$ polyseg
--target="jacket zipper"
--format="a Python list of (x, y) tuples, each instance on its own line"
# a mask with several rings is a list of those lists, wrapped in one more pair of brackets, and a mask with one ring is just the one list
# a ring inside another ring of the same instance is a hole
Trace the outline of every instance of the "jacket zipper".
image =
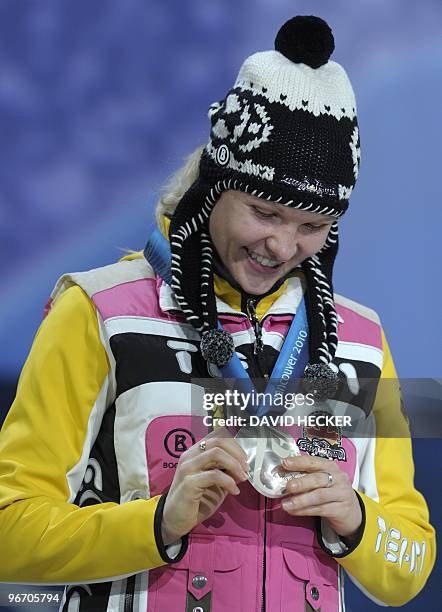
[[(262, 337), (262, 327), (256, 312), (256, 299), (248, 298), (245, 303), (247, 315), (252, 324), (255, 334), (254, 353), (257, 357), (258, 365), (265, 379), (268, 375), (265, 370), (263, 372), (262, 356), (263, 358), (262, 352), (264, 347)], [(265, 612), (266, 607), (265, 602), (266, 591), (265, 587), (266, 581), (266, 536), (267, 522), (266, 518), (267, 502), (267, 498), (264, 498), (264, 536), (263, 551), (262, 572), (263, 579), (261, 597), (261, 612)]]
[(127, 579), (126, 584), (126, 591), (124, 597), (124, 612), (133, 612), (134, 606), (133, 608), (134, 599), (135, 583), (136, 577), (132, 576)]
[(255, 301), (251, 298), (249, 298), (246, 303), (246, 307), (248, 316), (253, 326), (255, 337), (254, 350), (254, 354), (256, 355), (263, 350), (262, 332), (262, 328), (256, 312)]
[(266, 588), (266, 532), (267, 524), (266, 517), (267, 503), (267, 499), (268, 498), (264, 497), (264, 534), (263, 557), (263, 572), (262, 595), (262, 599), (261, 612), (265, 612), (266, 604), (265, 606)]
[(267, 360), (264, 351), (264, 345), (262, 337), (262, 322), (259, 321), (256, 311), (256, 303), (258, 300), (251, 298), (247, 298), (244, 309), (246, 312), (254, 330), (255, 338), (253, 353), (255, 357), (255, 362), (258, 368), (258, 376), (267, 381), (269, 377)]

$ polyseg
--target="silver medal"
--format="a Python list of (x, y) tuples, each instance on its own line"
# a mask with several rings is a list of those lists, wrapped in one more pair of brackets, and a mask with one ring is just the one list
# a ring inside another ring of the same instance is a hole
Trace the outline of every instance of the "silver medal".
[(245, 426), (240, 429), (235, 437), (237, 442), (246, 453), (249, 467), (249, 481), (256, 490), (265, 496), (271, 498), (278, 498), (284, 496), (287, 483), (290, 480), (304, 475), (304, 473), (286, 471), (281, 464), (284, 458), (301, 454), (293, 437), (278, 429), (270, 426)]

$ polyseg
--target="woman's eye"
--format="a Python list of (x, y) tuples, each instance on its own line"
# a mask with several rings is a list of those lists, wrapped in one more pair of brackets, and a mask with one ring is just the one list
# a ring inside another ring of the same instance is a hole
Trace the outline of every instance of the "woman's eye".
[(317, 232), (321, 230), (326, 226), (324, 225), (315, 225), (308, 223), (307, 223), (302, 226), (308, 233), (312, 233)]
[(257, 216), (264, 219), (269, 219), (274, 217), (275, 215), (272, 213), (266, 213), (259, 209), (253, 206), (252, 208)]

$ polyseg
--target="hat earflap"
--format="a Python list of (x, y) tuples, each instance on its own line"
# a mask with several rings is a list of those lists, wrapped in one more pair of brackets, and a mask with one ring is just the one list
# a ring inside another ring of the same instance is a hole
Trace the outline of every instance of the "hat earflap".
[(332, 226), (324, 246), (317, 254), (305, 260), (301, 266), (304, 272), (307, 286), (305, 295), (307, 315), (309, 326), (309, 339), (310, 359), (304, 374), (305, 387), (313, 393), (316, 399), (323, 399), (334, 395), (338, 386), (338, 375), (328, 366), (335, 356), (338, 340), (337, 330), (338, 322), (333, 296), (332, 274), (334, 261), (338, 250), (338, 227), (336, 221)]
[(216, 324), (216, 312), (215, 299), (213, 291), (213, 274), (212, 265), (213, 253), (211, 240), (205, 228), (211, 212), (222, 192), (221, 181), (212, 187), (198, 179), (185, 194), (178, 205), (170, 223), (169, 237), (171, 252), (171, 266), (172, 280), (171, 284), (175, 297), (187, 320), (200, 334)]

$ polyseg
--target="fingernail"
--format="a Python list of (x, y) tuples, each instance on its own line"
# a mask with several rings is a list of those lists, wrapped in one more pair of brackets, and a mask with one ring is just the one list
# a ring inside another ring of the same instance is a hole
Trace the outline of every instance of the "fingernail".
[(242, 479), (243, 481), (247, 480), (249, 476), (248, 477), (248, 472), (247, 472), (243, 470), (242, 471)]
[(289, 500), (283, 500), (281, 506), (282, 504), (283, 509), (287, 511), (288, 510), (292, 509), (294, 506), (294, 504)]
[(240, 493), (240, 489), (236, 486), (235, 485), (234, 494), (237, 495)]

